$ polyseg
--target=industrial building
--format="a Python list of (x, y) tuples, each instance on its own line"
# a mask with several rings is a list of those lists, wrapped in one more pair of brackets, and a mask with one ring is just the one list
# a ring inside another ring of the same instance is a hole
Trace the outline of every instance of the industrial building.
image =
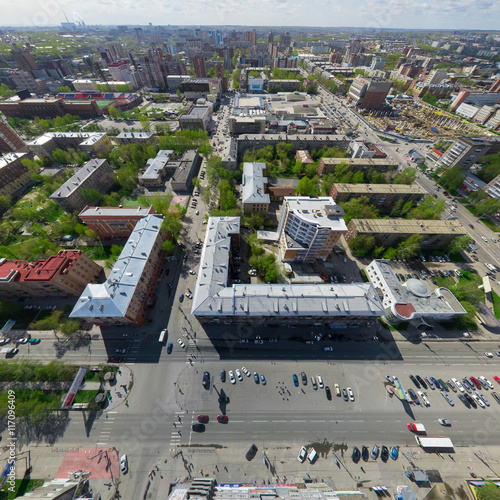
[(455, 237), (468, 236), (462, 224), (455, 220), (425, 220), (395, 219), (353, 219), (348, 223), (347, 232), (345, 238), (347, 242), (358, 235), (373, 236), (377, 246), (389, 247), (393, 247), (406, 240), (411, 236), (416, 234), (423, 236), (422, 245), (423, 248), (446, 248)]
[(317, 259), (326, 260), (342, 234), (346, 233), (347, 228), (343, 218), (344, 212), (341, 206), (336, 204), (331, 197), (310, 198), (306, 197), (285, 197), (282, 206), (278, 228), (278, 236), (280, 247), (280, 254), (283, 262), (291, 262), (296, 261), (313, 262)]
[(161, 229), (163, 218), (156, 215), (148, 215), (139, 221), (136, 225), (109, 275), (107, 280), (101, 284), (89, 284), (84, 290), (70, 314), (70, 318), (81, 319), (102, 326), (111, 325), (124, 326), (141, 325), (144, 319), (148, 302), (162, 269), (161, 260), (163, 256), (162, 246), (166, 232)]
[(380, 294), (386, 314), (384, 319), (390, 323), (397, 324), (401, 322), (413, 322), (416, 327), (421, 329), (430, 326), (426, 321), (448, 321), (466, 314), (466, 311), (453, 294), (447, 288), (439, 287), (431, 291), (427, 283), (417, 279), (409, 279), (405, 283), (401, 283), (394, 272), (388, 260), (381, 259), (372, 261), (366, 268), (367, 275), (374, 287)]
[(370, 205), (373, 205), (383, 213), (389, 213), (398, 206), (401, 208), (409, 203), (412, 206), (420, 202), (427, 195), (427, 191), (419, 185), (391, 184), (360, 184), (334, 183), (329, 194), (337, 204), (341, 204), (349, 201), (354, 198), (359, 198), (361, 195), (367, 197)]
[(333, 327), (359, 326), (359, 322), (372, 322), (384, 314), (382, 304), (372, 285), (368, 283), (358, 283), (338, 285), (314, 284), (309, 285), (257, 284), (235, 284), (228, 286), (229, 273), (232, 266), (232, 252), (239, 247), (240, 217), (210, 217), (208, 222), (192, 304), (191, 313), (202, 323), (216, 324), (275, 325), (329, 325)]
[(270, 202), (270, 196), (266, 193), (267, 183), (267, 178), (264, 173), (266, 167), (266, 163), (251, 163), (245, 162), (243, 165), (243, 171), (241, 188), (241, 192), (243, 211), (244, 215), (250, 215), (256, 213), (260, 213), (267, 215)]

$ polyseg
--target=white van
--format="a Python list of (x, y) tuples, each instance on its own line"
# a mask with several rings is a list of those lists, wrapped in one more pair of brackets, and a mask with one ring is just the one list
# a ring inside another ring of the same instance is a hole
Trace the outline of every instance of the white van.
[(312, 464), (315, 462), (318, 456), (318, 455), (314, 448), (311, 448), (307, 457), (308, 461)]

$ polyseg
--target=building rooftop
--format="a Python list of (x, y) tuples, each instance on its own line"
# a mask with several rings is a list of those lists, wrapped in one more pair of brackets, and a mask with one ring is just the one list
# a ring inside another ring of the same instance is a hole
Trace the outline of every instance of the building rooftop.
[(338, 231), (347, 231), (346, 225), (343, 218), (344, 214), (344, 210), (340, 205), (336, 204), (331, 197), (320, 197), (316, 198), (302, 197), (285, 197), (283, 202), (286, 206), (289, 212), (292, 213), (310, 225), (321, 227), (328, 227), (333, 230)]
[(367, 166), (386, 166), (390, 165), (393, 166), (398, 165), (397, 161), (393, 160), (378, 158), (329, 158), (325, 157), (321, 159), (325, 165), (337, 165), (341, 163), (347, 163), (354, 166), (358, 165)]
[(155, 158), (149, 158), (146, 164), (147, 166), (143, 174), (141, 175), (141, 179), (157, 179), (160, 173), (167, 163), (172, 156), (174, 152), (173, 150), (160, 150), (157, 154)]
[(0, 169), (1, 169), (9, 165), (13, 162), (19, 159), (22, 159), (28, 155), (25, 153), (9, 153), (5, 155), (0, 157)]
[(80, 144), (80, 146), (93, 145), (107, 135), (104, 133), (94, 133), (89, 137), (83, 140)]
[(246, 284), (227, 286), (231, 234), (238, 234), (240, 230), (240, 217), (212, 217), (209, 218), (192, 305), (191, 313), (198, 316), (218, 316), (222, 315), (247, 316), (277, 316), (281, 317), (308, 316), (333, 316), (358, 315), (378, 317), (384, 314), (382, 304), (372, 285), (368, 283), (361, 283), (337, 285), (314, 284), (310, 285), (257, 284), (253, 285)]
[(334, 186), (339, 193), (367, 194), (367, 195), (380, 193), (383, 194), (387, 193), (390, 194), (416, 194), (427, 195), (427, 191), (420, 186), (415, 184), (411, 185), (399, 184), (362, 184), (340, 183), (334, 183)]
[(266, 168), (266, 163), (251, 163), (245, 162), (243, 166), (243, 172), (241, 188), (242, 196), (242, 203), (246, 204), (253, 203), (270, 204), (270, 198), (269, 194), (265, 193), (265, 186), (267, 182), (267, 178), (263, 176)]
[(164, 218), (157, 215), (149, 215), (138, 221), (106, 281), (102, 284), (88, 284), (69, 316), (73, 318), (97, 318), (113, 317), (117, 318), (124, 317), (139, 281), (148, 262)]
[(115, 137), (118, 139), (142, 139), (146, 140), (151, 138), (153, 137), (153, 133), (147, 132), (122, 132)]
[(142, 218), (148, 215), (156, 213), (153, 206), (147, 207), (91, 207), (87, 206), (80, 212), (79, 217), (131, 217), (138, 216)]
[(175, 171), (172, 177), (171, 182), (175, 183), (178, 182), (185, 183), (193, 167), (193, 163), (196, 159), (197, 155), (197, 150), (192, 149), (185, 152), (181, 158), (179, 165)]
[(105, 159), (92, 159), (82, 167), (67, 181), (54, 192), (50, 196), (50, 198), (63, 198), (67, 197), (80, 187), (85, 180), (94, 174), (97, 169), (107, 162)]
[(420, 220), (398, 219), (352, 219), (356, 226), (357, 233), (385, 233), (420, 234), (424, 235), (439, 234), (452, 234), (460, 236), (466, 233), (461, 223), (456, 220)]
[(209, 111), (209, 110), (208, 106), (193, 106), (187, 115), (183, 115), (192, 118), (196, 118), (203, 119), (205, 116)]

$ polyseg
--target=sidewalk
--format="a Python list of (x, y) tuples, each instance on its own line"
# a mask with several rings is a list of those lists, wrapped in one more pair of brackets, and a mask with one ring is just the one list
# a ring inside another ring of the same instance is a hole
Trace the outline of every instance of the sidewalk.
[(104, 411), (111, 411), (123, 403), (128, 404), (126, 401), (133, 384), (133, 375), (130, 369), (126, 366), (120, 366), (114, 381), (105, 381), (103, 384), (104, 389), (108, 391), (112, 399), (108, 399)]

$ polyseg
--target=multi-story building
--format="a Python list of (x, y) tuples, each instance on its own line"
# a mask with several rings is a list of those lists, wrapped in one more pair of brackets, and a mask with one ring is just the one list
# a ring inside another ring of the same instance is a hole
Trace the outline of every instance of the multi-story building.
[(161, 229), (163, 218), (156, 215), (148, 215), (137, 223), (108, 277), (104, 284), (91, 284), (87, 285), (70, 314), (70, 318), (81, 319), (99, 325), (122, 325), (126, 326), (141, 325), (144, 321), (149, 298), (153, 291), (157, 279), (162, 271), (162, 263), (163, 253), (162, 246), (167, 232)]
[(496, 93), (500, 92), (500, 78), (498, 78), (490, 87), (488, 90), (490, 92), (496, 92)]
[(271, 325), (329, 325), (333, 327), (359, 326), (360, 322), (367, 322), (367, 326), (385, 313), (381, 301), (372, 285), (368, 283), (358, 283), (337, 285), (325, 284), (239, 284), (227, 285), (233, 263), (232, 253), (239, 247), (240, 217), (210, 217), (208, 222), (192, 304), (191, 312), (201, 323), (214, 324), (240, 324), (260, 326)]
[(379, 149), (372, 143), (366, 142), (367, 141), (362, 142), (352, 141), (349, 146), (349, 150), (352, 158), (366, 158), (383, 159), (387, 158), (387, 154), (386, 154)]
[(394, 272), (388, 260), (381, 259), (372, 261), (366, 268), (367, 275), (374, 287), (380, 294), (385, 312), (385, 320), (390, 323), (397, 324), (403, 322), (412, 322), (414, 326), (420, 329), (430, 326), (427, 322), (432, 321), (444, 322), (466, 314), (466, 311), (451, 291), (442, 287), (437, 288), (431, 291), (427, 283), (417, 279), (409, 279), (405, 283), (401, 283)]
[(178, 166), (175, 171), (171, 180), (171, 189), (177, 192), (186, 192), (190, 191), (193, 177), (197, 174), (201, 165), (201, 158), (197, 150), (187, 150), (182, 156)]
[(67, 181), (53, 193), (49, 197), (67, 212), (77, 211), (80, 212), (88, 203), (85, 197), (85, 190), (88, 189), (96, 190), (102, 194), (109, 190), (113, 183), (113, 169), (105, 159), (92, 159), (82, 167)]
[(49, 157), (55, 148), (66, 150), (69, 148), (77, 148), (83, 150), (90, 156), (96, 156), (108, 153), (113, 147), (109, 138), (105, 133), (95, 132), (51, 132), (43, 135), (27, 143), (26, 148), (32, 153), (40, 157), (45, 156)]
[(341, 235), (347, 232), (347, 228), (343, 219), (344, 212), (341, 206), (336, 204), (331, 197), (310, 198), (306, 197), (284, 197), (278, 228), (278, 235), (281, 257), (284, 262), (302, 261), (311, 262), (317, 259), (326, 260), (330, 254)]
[(4, 119), (0, 118), (0, 152), (6, 153), (9, 152), (15, 152), (20, 151), (25, 149), (26, 144), (10, 126)]
[(192, 58), (193, 70), (197, 78), (206, 78), (207, 76), (205, 60), (206, 59), (202, 56), (196, 56)]
[(122, 132), (116, 136), (115, 141), (120, 145), (136, 143), (140, 144), (144, 144), (148, 142), (155, 143), (156, 139), (153, 133), (147, 132)]
[(179, 122), (182, 130), (207, 130), (211, 119), (211, 114), (208, 106), (193, 106), (187, 114), (184, 114), (180, 117)]
[(266, 125), (266, 116), (230, 116), (228, 122), (229, 128), (229, 132), (231, 135), (254, 134), (261, 134), (265, 133)]
[(58, 254), (35, 262), (19, 261), (12, 261), (5, 259), (0, 259), (0, 296), (12, 298), (73, 295), (78, 297), (89, 283), (97, 283), (103, 280), (104, 276), (103, 268), (94, 262), (80, 250), (65, 251), (61, 250)]
[(20, 48), (14, 43), (12, 46), (11, 55), (14, 59), (19, 67), (26, 72), (30, 72), (37, 69), (37, 64), (31, 52), (32, 48), (28, 43), (25, 49)]
[(97, 104), (95, 100), (71, 102), (67, 102), (60, 98), (28, 98), (21, 100), (7, 100), (0, 103), (0, 110), (6, 117), (33, 118), (37, 117), (53, 119), (57, 116), (63, 116), (68, 113), (77, 115), (83, 117), (90, 117), (101, 116), (102, 112)]
[(167, 168), (169, 163), (173, 158), (174, 154), (174, 150), (160, 150), (157, 154), (155, 158), (148, 159), (145, 170), (139, 179), (140, 184), (149, 187), (156, 187), (161, 185), (164, 176), (168, 173), (174, 174), (177, 166), (173, 167), (171, 171)]
[(359, 235), (370, 236), (374, 236), (376, 246), (393, 247), (402, 242), (407, 240), (411, 235), (420, 235), (423, 237), (422, 244), (422, 248), (445, 248), (457, 237), (467, 236), (467, 234), (463, 226), (456, 220), (423, 220), (397, 219), (353, 219), (348, 223), (347, 232), (345, 238), (347, 242)]
[(349, 100), (353, 102), (358, 106), (364, 109), (373, 110), (380, 109), (386, 98), (392, 86), (392, 82), (389, 80), (374, 78), (359, 77), (354, 79), (349, 89)]
[(445, 69), (435, 69), (430, 71), (427, 77), (423, 82), (429, 85), (437, 85), (441, 83), (447, 76), (447, 70)]
[(398, 167), (397, 162), (392, 160), (372, 158), (368, 157), (354, 158), (328, 158), (321, 158), (318, 164), (317, 173), (320, 175), (325, 175), (334, 172), (340, 164), (346, 164), (349, 166), (349, 170), (354, 171), (374, 169), (380, 172), (390, 171)]
[(221, 90), (221, 84), (220, 79), (214, 78), (200, 79), (183, 80), (181, 89), (186, 99), (191, 100), (199, 99), (201, 98), (206, 99), (209, 95), (220, 96)]
[(270, 196), (266, 193), (267, 183), (267, 177), (263, 176), (266, 168), (266, 163), (251, 163), (245, 162), (243, 165), (243, 171), (241, 189), (243, 211), (245, 215), (250, 215), (254, 213), (261, 213), (267, 215), (270, 202)]
[(484, 191), (490, 196), (493, 198), (500, 198), (500, 175), (498, 175), (492, 180), (484, 187)]
[(22, 164), (22, 160), (29, 157), (26, 153), (10, 153), (0, 158), (0, 196), (8, 195), (14, 198), (20, 195), (32, 185), (31, 172)]
[(27, 90), (32, 93), (42, 93), (47, 91), (47, 87), (43, 80), (37, 79), (33, 76), (31, 72), (27, 71), (20, 70), (10, 71), (9, 76), (17, 90)]
[(292, 92), (300, 90), (300, 84), (301, 84), (300, 80), (291, 80), (293, 79), (286, 80), (276, 79), (272, 79), (267, 82), (267, 88), (269, 92)]
[(91, 229), (97, 233), (100, 238), (128, 238), (131, 234), (138, 222), (143, 218), (149, 215), (153, 215), (156, 213), (153, 206), (147, 207), (96, 207), (86, 206), (79, 215), (79, 219)]
[(364, 196), (368, 198), (370, 205), (373, 205), (383, 213), (389, 213), (394, 209), (401, 208), (409, 203), (412, 206), (420, 202), (427, 195), (427, 191), (419, 185), (389, 184), (360, 184), (334, 183), (329, 194), (337, 204), (341, 204), (349, 201), (354, 198), (358, 198)]
[(436, 163), (436, 167), (441, 167), (447, 169), (455, 166), (456, 165), (460, 165), (467, 169), (474, 165), (477, 161), (491, 149), (491, 143), (483, 138), (467, 138), (463, 137), (455, 141), (441, 157)]

